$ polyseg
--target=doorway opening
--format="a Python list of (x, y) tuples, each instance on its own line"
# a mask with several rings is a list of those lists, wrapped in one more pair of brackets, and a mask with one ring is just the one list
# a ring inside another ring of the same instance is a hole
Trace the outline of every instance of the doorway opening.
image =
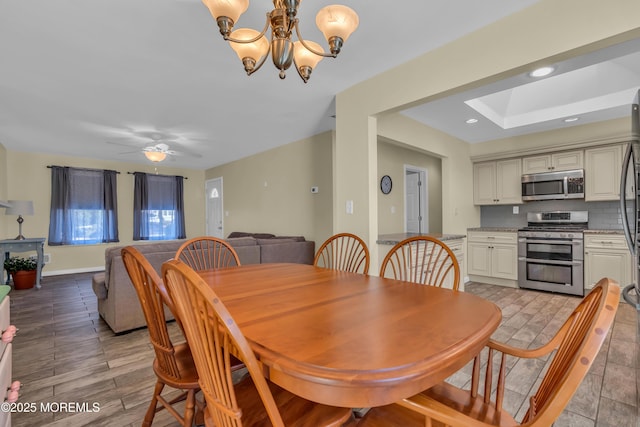
[(207, 180), (205, 184), (205, 199), (206, 231), (206, 235), (224, 239), (223, 212), (223, 181), (222, 177), (218, 177), (218, 178)]
[(412, 233), (425, 234), (429, 232), (428, 221), (428, 178), (427, 169), (408, 165), (404, 165), (405, 187), (405, 232)]

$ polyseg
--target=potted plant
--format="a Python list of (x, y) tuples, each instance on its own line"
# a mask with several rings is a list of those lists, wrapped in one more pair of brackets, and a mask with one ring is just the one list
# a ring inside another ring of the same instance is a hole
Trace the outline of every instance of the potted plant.
[(14, 287), (17, 290), (32, 288), (35, 284), (37, 271), (37, 260), (30, 258), (16, 257), (7, 258), (4, 262), (4, 268), (12, 275)]

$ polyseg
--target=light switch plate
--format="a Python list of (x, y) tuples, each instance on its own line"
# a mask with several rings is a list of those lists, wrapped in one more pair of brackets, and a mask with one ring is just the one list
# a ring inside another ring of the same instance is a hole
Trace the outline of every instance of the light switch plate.
[(347, 200), (346, 203), (346, 213), (349, 214), (353, 214), (353, 200)]
[(519, 206), (513, 206), (512, 210), (513, 214), (519, 214)]

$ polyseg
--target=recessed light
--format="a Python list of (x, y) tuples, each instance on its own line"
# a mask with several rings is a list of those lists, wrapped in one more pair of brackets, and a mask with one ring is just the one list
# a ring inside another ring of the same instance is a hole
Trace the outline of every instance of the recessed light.
[(577, 117), (572, 117), (564, 119), (564, 122), (567, 123), (574, 122), (580, 119)]
[(542, 67), (534, 70), (529, 73), (529, 76), (532, 77), (537, 78), (546, 76), (550, 74), (554, 71), (555, 71), (555, 68), (550, 66), (545, 66), (547, 67)]
[(465, 120), (465, 123), (469, 124), (473, 124), (478, 122), (478, 119), (472, 118)]

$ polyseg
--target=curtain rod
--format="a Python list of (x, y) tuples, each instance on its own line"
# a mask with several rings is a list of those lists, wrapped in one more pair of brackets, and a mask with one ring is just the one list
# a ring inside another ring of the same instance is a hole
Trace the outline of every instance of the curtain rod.
[[(96, 171), (103, 170), (105, 169), (100, 169), (84, 168), (72, 167), (66, 166), (48, 165), (45, 167), (50, 168), (56, 167), (71, 168), (81, 170), (92, 171)], [(120, 172), (118, 171), (112, 170), (108, 170), (106, 171), (110, 171), (120, 174)]]
[[(147, 173), (145, 172), (127, 172), (127, 174), (143, 173)], [(188, 180), (188, 177), (181, 176), (179, 176), (185, 180)], [(171, 175), (162, 175), (165, 176), (173, 176)], [(158, 175), (157, 172), (156, 175)]]

